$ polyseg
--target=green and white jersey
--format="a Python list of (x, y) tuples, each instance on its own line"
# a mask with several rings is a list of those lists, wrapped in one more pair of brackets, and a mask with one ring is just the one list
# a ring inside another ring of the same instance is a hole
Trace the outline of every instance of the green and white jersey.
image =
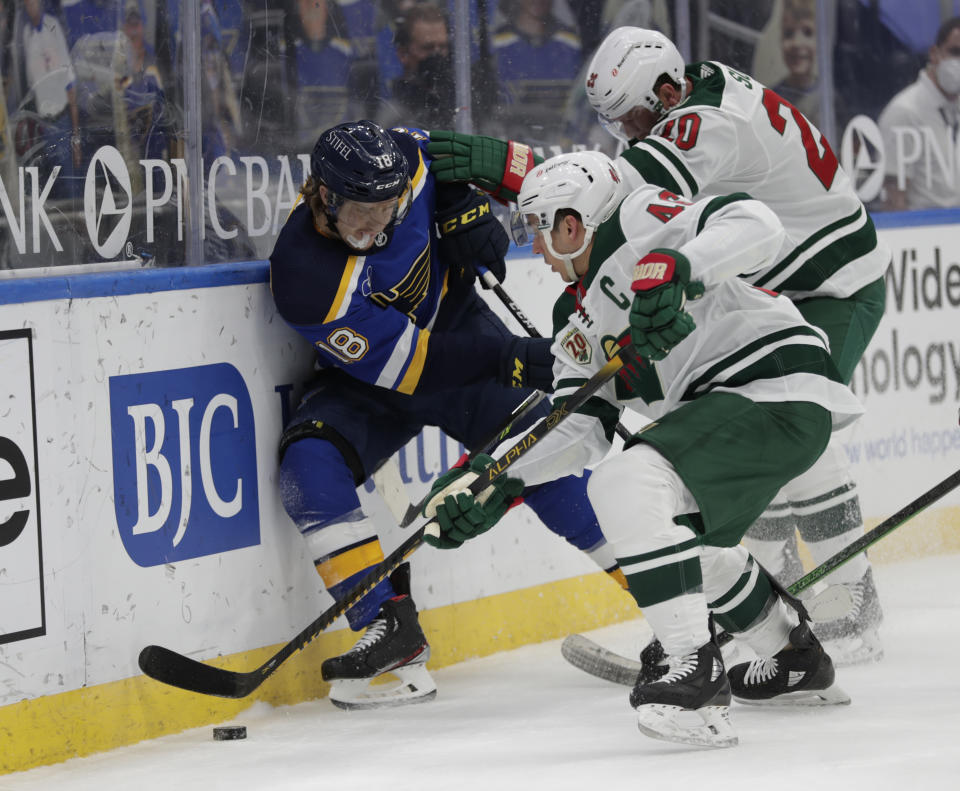
[(698, 327), (661, 361), (628, 364), (575, 414), (568, 417), (511, 467), (511, 471), (530, 485), (581, 471), (585, 466), (600, 461), (609, 450), (622, 409), (629, 407), (653, 420), (711, 391), (732, 392), (758, 402), (811, 401), (832, 412), (835, 429), (846, 425), (864, 411), (860, 403), (841, 381), (829, 357), (825, 333), (807, 323), (789, 299), (748, 284), (737, 275), (759, 272), (770, 265), (782, 244), (783, 228), (774, 214), (761, 203), (742, 194), (690, 202), (666, 190), (647, 184), (629, 195), (610, 219), (597, 228), (587, 273), (562, 296), (554, 309), (554, 404), (570, 395), (629, 342), (628, 321), (636, 263), (653, 248), (677, 249), (690, 260), (691, 278), (705, 283), (705, 296), (685, 304)]
[(745, 192), (768, 205), (777, 214), (786, 231), (783, 246), (772, 265), (748, 278), (753, 284), (781, 292), (795, 300), (813, 296), (846, 297), (883, 275), (891, 258), (888, 249), (878, 241), (875, 226), (824, 136), (797, 109), (763, 84), (723, 64), (711, 61), (688, 65), (686, 74), (693, 86), (689, 96), (653, 127), (650, 136), (627, 149), (617, 160), (631, 189), (647, 181), (687, 197)]

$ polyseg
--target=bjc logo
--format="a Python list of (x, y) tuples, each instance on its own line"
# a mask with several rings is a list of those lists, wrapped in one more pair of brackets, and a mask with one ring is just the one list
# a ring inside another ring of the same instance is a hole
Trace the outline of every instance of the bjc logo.
[(228, 363), (175, 370), (110, 377), (110, 392), (115, 508), (120, 535), (127, 552), (138, 565), (148, 566), (223, 552), (260, 543), (254, 415), (249, 395), (240, 373)]

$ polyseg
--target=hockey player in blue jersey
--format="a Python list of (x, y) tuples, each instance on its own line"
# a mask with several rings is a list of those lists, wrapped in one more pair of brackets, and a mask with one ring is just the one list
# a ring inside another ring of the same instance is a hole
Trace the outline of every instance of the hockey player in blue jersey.
[[(282, 434), (280, 484), (284, 507), (304, 537), (317, 569), (332, 597), (340, 597), (384, 557), (373, 521), (362, 511), (356, 488), (429, 423), (471, 448), (490, 437), (534, 388), (552, 388), (551, 340), (513, 336), (475, 290), (474, 264), (483, 265), (503, 280), (508, 237), (484, 198), (464, 184), (438, 184), (429, 171), (426, 134), (412, 129), (384, 130), (369, 120), (335, 126), (321, 135), (311, 156), (311, 173), (271, 255), (271, 287), (280, 315), (315, 347), (320, 371)], [(343, 709), (423, 701), (435, 696), (436, 688), (424, 666), (430, 653), (403, 573), (381, 583), (346, 613), (352, 630), (368, 629), (349, 652), (323, 662), (323, 677), (331, 683), (331, 700)], [(615, 577), (622, 578), (586, 497), (586, 478), (572, 476), (524, 491), (524, 499), (550, 529), (584, 551)], [(369, 680), (389, 670), (402, 680), (394, 689), (370, 691)], [(544, 403), (514, 428), (520, 432), (549, 411)]]

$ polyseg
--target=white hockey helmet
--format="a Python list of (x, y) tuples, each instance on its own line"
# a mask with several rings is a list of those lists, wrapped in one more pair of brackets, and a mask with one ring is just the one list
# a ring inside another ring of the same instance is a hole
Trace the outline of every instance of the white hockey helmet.
[[(513, 214), (511, 225), (515, 242), (519, 245), (530, 243), (533, 233), (540, 233), (546, 247), (552, 255), (563, 261), (571, 282), (577, 280), (572, 261), (586, 249), (596, 228), (611, 216), (625, 195), (625, 188), (618, 168), (608, 156), (598, 151), (581, 151), (552, 157), (526, 174), (516, 200), (518, 208)], [(550, 233), (554, 226), (557, 212), (564, 209), (572, 209), (578, 213), (586, 230), (585, 240), (577, 251), (567, 254), (557, 253), (553, 248)], [(528, 221), (531, 215), (535, 217), (535, 224)]]
[(681, 87), (681, 93), (685, 96), (686, 84), (684, 77), (685, 61), (675, 45), (662, 33), (638, 27), (619, 27), (612, 31), (602, 42), (591, 60), (586, 79), (586, 94), (591, 105), (603, 122), (609, 123), (638, 106), (642, 106), (661, 116), (665, 109), (654, 91), (655, 83), (665, 74)]

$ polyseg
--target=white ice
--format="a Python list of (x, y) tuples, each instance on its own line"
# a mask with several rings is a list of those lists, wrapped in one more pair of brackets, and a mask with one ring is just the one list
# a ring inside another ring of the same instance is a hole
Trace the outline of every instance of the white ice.
[[(54, 766), (0, 777), (0, 790), (80, 791), (187, 789), (248, 791), (384, 789), (388, 791), (490, 791), (494, 789), (640, 789), (644, 791), (709, 791), (767, 789), (919, 791), (960, 788), (960, 554), (876, 567), (876, 573), (887, 616), (883, 630), (886, 658), (878, 664), (840, 670), (839, 681), (854, 701), (850, 706), (821, 709), (765, 710), (735, 704), (731, 714), (741, 745), (727, 750), (702, 750), (650, 740), (637, 732), (626, 689), (590, 677), (564, 663), (556, 640), (435, 671), (440, 693), (432, 703), (383, 711), (341, 712), (324, 700), (278, 709), (259, 703), (235, 720), (249, 728), (246, 741), (214, 742), (209, 726)], [(648, 635), (644, 621), (596, 630), (590, 636), (613, 649), (635, 652)]]

